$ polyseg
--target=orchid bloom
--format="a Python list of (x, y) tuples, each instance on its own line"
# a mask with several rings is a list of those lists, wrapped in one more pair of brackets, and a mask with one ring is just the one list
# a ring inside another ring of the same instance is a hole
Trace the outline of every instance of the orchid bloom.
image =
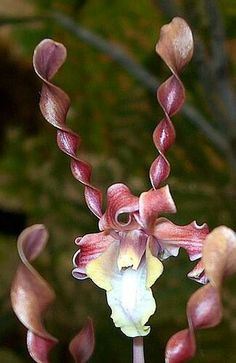
[[(41, 111), (47, 121), (57, 128), (57, 141), (59, 148), (71, 158), (71, 170), (76, 179), (85, 186), (85, 199), (89, 208), (98, 218), (100, 232), (86, 235), (75, 240), (79, 248), (74, 257), (74, 265), (73, 276), (79, 279), (90, 278), (100, 287), (106, 290), (108, 304), (111, 308), (113, 323), (123, 331), (128, 337), (139, 337), (147, 335), (151, 329), (146, 324), (149, 318), (155, 312), (156, 304), (152, 294), (151, 287), (162, 273), (163, 269), (162, 261), (170, 256), (177, 256), (180, 248), (184, 248), (192, 261), (201, 257), (203, 242), (208, 232), (208, 228), (206, 224), (199, 226), (194, 222), (185, 226), (178, 226), (162, 216), (162, 213), (176, 213), (176, 208), (168, 187), (159, 185), (169, 176), (170, 166), (165, 154), (175, 139), (175, 130), (170, 118), (181, 109), (185, 99), (185, 89), (179, 77), (180, 72), (191, 59), (193, 50), (193, 40), (191, 30), (182, 18), (174, 18), (171, 23), (162, 28), (159, 41), (156, 48), (157, 52), (168, 66), (172, 74), (159, 88), (157, 92), (157, 98), (164, 112), (164, 117), (154, 131), (153, 140), (159, 154), (150, 167), (151, 188), (137, 196), (133, 195), (129, 188), (124, 184), (118, 183), (109, 187), (107, 193), (107, 204), (106, 211), (102, 212), (101, 191), (92, 185), (91, 180), (92, 169), (89, 164), (78, 158), (77, 153), (80, 142), (79, 136), (66, 126), (66, 118), (70, 102), (66, 93), (50, 81), (66, 59), (66, 48), (61, 44), (49, 39), (42, 41), (37, 47), (34, 54), (34, 67), (43, 84), (40, 102)], [(206, 282), (201, 261), (188, 276), (202, 283)]]
[[(194, 222), (186, 226), (177, 226), (165, 218), (158, 217), (160, 213), (175, 213), (175, 205), (169, 191), (168, 185), (156, 190), (150, 190), (141, 194), (139, 198), (132, 195), (128, 187), (123, 184), (114, 184), (108, 189), (107, 202), (107, 209), (99, 222), (100, 233), (89, 234), (75, 240), (80, 248), (74, 257), (74, 265), (73, 276), (79, 279), (89, 277), (100, 287), (106, 290), (108, 303), (112, 310), (112, 318), (116, 326), (120, 328), (126, 335), (131, 337), (148, 335), (150, 327), (145, 325), (151, 315), (155, 312), (156, 306), (152, 293), (151, 288), (164, 269), (161, 260), (172, 255), (176, 256), (180, 247), (185, 248), (191, 260), (199, 258), (201, 254), (202, 241), (208, 232), (206, 224), (200, 227)], [(123, 213), (127, 213), (127, 221), (123, 223), (119, 220)]]

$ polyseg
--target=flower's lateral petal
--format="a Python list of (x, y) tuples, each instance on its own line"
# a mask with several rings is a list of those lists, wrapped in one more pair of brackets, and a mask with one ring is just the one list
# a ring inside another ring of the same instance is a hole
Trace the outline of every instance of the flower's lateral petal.
[(118, 270), (118, 266), (117, 262), (119, 251), (119, 241), (113, 241), (110, 245), (105, 251), (105, 252), (95, 259), (91, 260), (86, 267), (86, 273), (89, 278), (98, 286), (108, 291), (112, 289), (112, 280), (114, 273), (114, 271)]
[(89, 234), (77, 239), (76, 242), (79, 246), (79, 250), (75, 254), (73, 258), (73, 263), (76, 268), (72, 272), (72, 274), (75, 278), (82, 279), (87, 277), (86, 272), (86, 267), (88, 263), (102, 254), (109, 246), (115, 239), (110, 235), (105, 232), (101, 232), (99, 233)]
[(132, 230), (134, 231), (125, 232), (122, 234), (120, 242), (120, 250), (117, 263), (120, 271), (122, 268), (131, 267), (134, 269), (137, 269), (140, 263), (141, 259), (144, 254), (145, 250), (146, 250), (147, 236), (143, 231), (139, 230)]
[(44, 279), (40, 276), (30, 263), (32, 261), (41, 253), (48, 239), (48, 233), (43, 225), (33, 225), (22, 232), (18, 239), (18, 249), (19, 255), (22, 261), (17, 270), (11, 289), (11, 300), (13, 309), (18, 318), (25, 326), (28, 330), (27, 342), (29, 353), (34, 360), (39, 363), (47, 363), (49, 352), (57, 342), (57, 340), (45, 330), (42, 320), (44, 313), (55, 298), (54, 292)]
[(163, 270), (163, 265), (159, 259), (153, 255), (150, 249), (150, 241), (151, 237), (149, 237), (149, 240), (147, 244), (146, 253), (146, 264), (147, 268), (146, 287), (149, 288), (150, 288), (160, 276), (162, 274)]
[(69, 348), (69, 350), (74, 359), (75, 363), (85, 363), (89, 360), (93, 353), (95, 345), (95, 341), (93, 324), (92, 319), (88, 318), (86, 323), (80, 332), (74, 337), (70, 343)]
[(208, 226), (205, 224), (199, 226), (195, 221), (190, 224), (183, 226), (179, 226), (164, 218), (159, 218), (155, 226), (154, 231), (154, 235), (160, 244), (163, 251), (163, 255), (162, 258), (164, 259), (170, 256), (177, 256), (180, 248), (184, 248), (187, 252), (191, 261), (195, 260), (201, 257), (202, 253), (202, 246), (206, 236), (209, 232)]
[[(133, 220), (132, 214), (138, 210), (139, 206), (138, 201), (140, 199), (132, 194), (127, 186), (121, 183), (117, 183), (109, 187), (107, 193), (107, 207), (106, 211), (102, 217), (99, 222), (99, 226), (100, 230), (105, 230), (109, 229), (122, 230), (133, 229), (138, 224)], [(119, 221), (119, 217), (123, 214), (127, 214), (128, 217), (126, 222)]]
[(145, 325), (147, 322), (150, 316), (154, 314), (156, 308), (156, 304), (152, 294), (151, 289), (146, 287), (147, 274), (145, 262), (141, 262), (137, 270), (130, 268), (124, 269), (120, 272), (118, 269), (114, 270), (111, 281), (112, 287), (107, 293), (107, 300), (112, 312), (111, 317), (113, 320), (116, 327), (119, 327), (124, 334), (130, 337), (145, 336), (150, 332), (150, 327)]
[(147, 229), (148, 227), (152, 227), (160, 213), (175, 213), (176, 209), (175, 204), (170, 193), (168, 185), (156, 190), (149, 190), (148, 192), (144, 192), (140, 195), (139, 202), (139, 212), (140, 222), (143, 228)]
[(236, 272), (236, 236), (235, 232), (225, 226), (221, 226), (216, 228), (207, 236), (204, 244), (203, 253), (203, 258), (202, 258), (205, 269), (206, 274), (210, 281), (212, 286), (218, 288), (222, 283), (223, 278)]
[(185, 20), (179, 17), (175, 17), (170, 23), (165, 25), (161, 28), (160, 37), (156, 47), (157, 52), (172, 71), (175, 74), (180, 72), (185, 65), (189, 62), (192, 57), (193, 51), (193, 38), (191, 30)]

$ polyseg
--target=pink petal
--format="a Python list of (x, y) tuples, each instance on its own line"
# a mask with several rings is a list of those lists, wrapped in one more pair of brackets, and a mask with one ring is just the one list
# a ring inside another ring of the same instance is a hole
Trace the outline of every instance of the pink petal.
[(156, 220), (160, 213), (175, 213), (176, 209), (175, 205), (170, 193), (168, 185), (159, 189), (155, 190), (151, 190), (147, 192), (141, 193), (139, 200), (139, 210), (140, 222), (145, 229), (152, 228)]
[(54, 292), (44, 279), (40, 276), (30, 263), (32, 261), (41, 253), (47, 241), (48, 237), (46, 229), (41, 225), (34, 225), (24, 230), (19, 237), (18, 242), (18, 249), (19, 255), (22, 261), (17, 270), (11, 289), (11, 300), (13, 309), (19, 320), (25, 325), (28, 330), (27, 342), (29, 353), (36, 362), (43, 363), (48, 363), (48, 353), (57, 342), (57, 340), (45, 330), (42, 320), (44, 313), (55, 298)]
[(74, 132), (66, 126), (66, 119), (70, 104), (70, 100), (67, 94), (61, 89), (50, 82), (53, 77), (64, 62), (66, 58), (66, 48), (61, 44), (49, 39), (45, 39), (37, 46), (34, 52), (33, 63), (35, 71), (43, 83), (40, 101), (40, 109), (45, 119), (57, 129), (57, 143), (60, 149), (65, 153), (71, 157), (71, 169), (75, 178), (85, 186), (85, 199), (89, 208), (96, 216), (100, 218), (102, 214), (101, 208), (102, 200), (101, 191), (93, 186), (91, 183), (91, 166), (86, 162), (77, 157), (77, 153), (80, 143), (80, 137)]
[[(109, 186), (107, 193), (107, 209), (105, 213), (102, 217), (99, 222), (99, 226), (100, 230), (113, 229), (118, 230), (129, 229), (133, 229), (138, 224), (134, 220), (132, 214), (138, 210), (139, 206), (139, 198), (131, 194), (130, 190), (126, 185), (119, 183)], [(118, 219), (123, 215), (121, 214), (127, 214), (127, 221), (123, 222)]]
[(69, 348), (70, 352), (73, 357), (75, 362), (78, 363), (86, 363), (89, 359), (93, 353), (95, 345), (95, 341), (93, 324), (91, 319), (89, 317), (86, 323), (80, 332), (74, 337), (69, 346)]
[(209, 232), (208, 227), (205, 223), (199, 227), (195, 221), (188, 225), (184, 226), (179, 226), (164, 218), (159, 218), (155, 227), (154, 231), (154, 235), (158, 241), (162, 248), (164, 252), (164, 258), (170, 255), (176, 256), (179, 252), (179, 248), (184, 248), (187, 252), (189, 256), (190, 260), (194, 260), (202, 256), (202, 248), (203, 242)]
[(114, 240), (114, 237), (106, 232), (101, 232), (99, 233), (89, 234), (84, 236), (83, 238), (78, 238), (76, 241), (79, 247), (79, 249), (75, 254), (73, 259), (73, 263), (76, 268), (71, 272), (75, 278), (82, 279), (87, 277), (86, 272), (86, 267), (88, 263), (102, 254), (109, 246)]

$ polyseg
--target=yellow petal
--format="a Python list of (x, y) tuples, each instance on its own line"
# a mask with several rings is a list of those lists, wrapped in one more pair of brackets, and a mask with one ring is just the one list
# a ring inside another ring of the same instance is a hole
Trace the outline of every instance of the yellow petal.
[(162, 274), (163, 270), (163, 265), (159, 259), (152, 255), (149, 244), (149, 242), (147, 243), (146, 254), (146, 262), (147, 268), (146, 287), (149, 288), (150, 288), (160, 276)]
[(112, 289), (112, 284), (111, 280), (114, 273), (117, 268), (117, 261), (119, 250), (119, 241), (114, 241), (107, 249), (102, 255), (88, 263), (86, 269), (87, 274), (96, 285), (108, 291)]

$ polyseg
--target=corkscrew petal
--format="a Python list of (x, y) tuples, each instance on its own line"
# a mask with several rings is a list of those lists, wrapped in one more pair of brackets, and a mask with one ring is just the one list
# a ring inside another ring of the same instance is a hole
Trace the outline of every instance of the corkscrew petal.
[(159, 40), (156, 46), (156, 51), (162, 58), (173, 74), (162, 84), (160, 86), (157, 91), (157, 99), (165, 114), (165, 117), (156, 128), (153, 134), (153, 141), (160, 155), (155, 159), (151, 165), (149, 174), (151, 183), (154, 189), (158, 188), (161, 182), (162, 182), (168, 178), (170, 171), (170, 166), (165, 154), (175, 140), (175, 131), (170, 117), (177, 113), (183, 105), (185, 100), (185, 89), (179, 77), (179, 74), (183, 68), (191, 59), (193, 51), (193, 40), (191, 31), (188, 25), (183, 19), (177, 17), (172, 20), (172, 22), (162, 27)]
[(63, 45), (50, 39), (45, 39), (37, 46), (34, 52), (33, 63), (35, 71), (43, 83), (40, 100), (40, 109), (45, 119), (57, 129), (57, 143), (59, 148), (71, 158), (71, 166), (72, 172), (75, 178), (85, 186), (85, 199), (88, 206), (93, 213), (99, 218), (102, 216), (102, 195), (100, 190), (94, 187), (91, 183), (91, 166), (86, 162), (81, 160), (77, 157), (77, 153), (80, 143), (80, 137), (74, 132), (66, 126), (66, 119), (70, 104), (70, 100), (67, 94), (62, 90), (51, 82), (51, 80), (65, 61), (66, 57), (66, 50)]
[(221, 320), (223, 315), (221, 298), (222, 292), (222, 286), (224, 278), (236, 272), (236, 233), (225, 226), (219, 226), (206, 236), (203, 246), (202, 264), (209, 282), (209, 283), (195, 292), (190, 298), (188, 302), (186, 311), (188, 320), (189, 328), (185, 330), (188, 333), (182, 336), (180, 332), (172, 336), (167, 344), (166, 351), (166, 362), (171, 363), (179, 363), (184, 362), (191, 358), (196, 354), (196, 346), (189, 344), (189, 341), (195, 341), (194, 331), (197, 329), (203, 329), (216, 326)]
[(13, 309), (18, 318), (28, 329), (27, 340), (28, 351), (33, 359), (39, 363), (48, 363), (48, 356), (50, 351), (57, 343), (57, 339), (48, 333), (44, 327), (42, 319), (45, 312), (54, 299), (55, 295), (53, 290), (47, 283), (37, 272), (32, 266), (31, 263), (41, 252), (44, 248), (48, 238), (47, 232), (43, 225), (35, 225), (28, 228), (22, 232), (18, 239), (18, 252), (22, 262), (18, 267), (11, 289), (11, 300)]

